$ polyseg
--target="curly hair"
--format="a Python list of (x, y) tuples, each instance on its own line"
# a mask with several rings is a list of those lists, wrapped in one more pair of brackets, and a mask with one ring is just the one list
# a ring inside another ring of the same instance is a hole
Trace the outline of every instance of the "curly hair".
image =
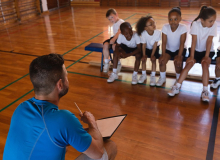
[(147, 21), (151, 18), (154, 18), (151, 16), (144, 16), (146, 17), (141, 17), (138, 21), (136, 25), (136, 30), (138, 35), (140, 36), (141, 34), (145, 29), (144, 29), (146, 26)]

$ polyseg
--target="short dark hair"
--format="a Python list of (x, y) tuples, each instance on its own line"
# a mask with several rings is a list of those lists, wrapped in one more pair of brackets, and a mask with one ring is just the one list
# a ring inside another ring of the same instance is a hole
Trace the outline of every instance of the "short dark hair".
[(173, 8), (169, 11), (168, 15), (169, 17), (171, 13), (175, 12), (181, 16), (181, 8), (179, 7), (175, 7)]
[(115, 9), (111, 8), (107, 10), (109, 11), (106, 12), (106, 18), (110, 16), (111, 14), (115, 14), (116, 16), (117, 13)]
[(198, 14), (197, 19), (196, 17), (192, 23), (195, 21), (196, 21), (200, 18), (204, 20), (208, 19), (209, 18), (214, 15), (216, 15), (216, 13), (215, 9), (210, 6), (205, 6), (205, 5), (201, 7), (199, 15)]
[(120, 31), (123, 32), (125, 28), (132, 28), (129, 22), (123, 22), (120, 26)]
[(59, 54), (50, 54), (48, 55), (44, 55), (37, 58), (32, 61), (29, 68), (29, 72), (31, 81), (34, 87), (35, 94), (38, 94), (47, 95), (52, 92), (56, 84), (60, 79), (64, 79), (63, 67), (64, 61), (63, 57)]
[(151, 18), (153, 17), (151, 16), (144, 16), (146, 17), (141, 17), (138, 21), (136, 25), (136, 30), (138, 35), (140, 36), (141, 34), (145, 29), (147, 21)]

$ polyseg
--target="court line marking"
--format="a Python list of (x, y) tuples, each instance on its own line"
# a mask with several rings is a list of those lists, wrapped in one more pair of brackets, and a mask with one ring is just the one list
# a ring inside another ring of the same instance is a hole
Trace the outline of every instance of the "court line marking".
[[(10, 103), (10, 104), (6, 106), (1, 109), (0, 108), (0, 112), (1, 112), (12, 105), (19, 100), (27, 95), (33, 91), (35, 90), (33, 89), (29, 91), (14, 101)], [(81, 58), (76, 61), (75, 62), (71, 64), (67, 67), (65, 68), (67, 69), (78, 62), (82, 59), (84, 58), (93, 52), (94, 51), (92, 51), (88, 53)]]
[(220, 88), (218, 88), (217, 95), (217, 96), (214, 109), (212, 122), (211, 127), (209, 139), (207, 151), (206, 160), (213, 160), (213, 159), (215, 144), (216, 135), (218, 123), (219, 112), (220, 98), (219, 94), (220, 92)]
[[(94, 38), (103, 33), (107, 31), (109, 29), (107, 29), (98, 34), (94, 36), (88, 40), (87, 40), (79, 45), (68, 51), (61, 55), (63, 55), (63, 56), (68, 53), (79, 47), (83, 44)], [(0, 91), (6, 88), (16, 82), (20, 80), (29, 75), (29, 73), (25, 75), (20, 78), (19, 78), (16, 80), (5, 86), (1, 88), (0, 87)], [(124, 19), (125, 20), (126, 20), (136, 15), (136, 13), (134, 13), (134, 14)]]

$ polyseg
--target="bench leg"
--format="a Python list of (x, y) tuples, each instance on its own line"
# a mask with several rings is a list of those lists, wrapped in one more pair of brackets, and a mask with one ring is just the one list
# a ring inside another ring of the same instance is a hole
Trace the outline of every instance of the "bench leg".
[(100, 71), (103, 72), (103, 60), (104, 56), (102, 51), (101, 64), (101, 66)]

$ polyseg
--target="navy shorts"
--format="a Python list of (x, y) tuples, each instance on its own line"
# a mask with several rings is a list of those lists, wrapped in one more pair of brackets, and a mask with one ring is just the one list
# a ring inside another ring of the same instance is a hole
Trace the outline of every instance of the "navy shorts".
[[(199, 52), (195, 50), (194, 58), (196, 61), (196, 63), (201, 63), (201, 60), (205, 57), (206, 51), (200, 52)], [(209, 57), (212, 59), (215, 54), (215, 52), (210, 52)], [(189, 48), (189, 58), (190, 56), (191, 48)]]
[(137, 48), (138, 47), (134, 48), (130, 48), (128, 47), (124, 44), (120, 44), (120, 46), (126, 53), (130, 53), (136, 50)]
[[(180, 50), (178, 50), (174, 52), (171, 51), (166, 49), (166, 53), (170, 55), (172, 60), (173, 58), (174, 60), (174, 57), (178, 55), (179, 51)], [(185, 57), (187, 49), (185, 47), (183, 50), (182, 56)]]
[[(158, 59), (160, 57), (159, 50), (159, 46), (157, 46), (154, 56)], [(146, 47), (146, 51), (145, 54), (146, 54), (148, 58), (150, 58), (152, 53), (152, 49), (147, 49)]]
[[(111, 37), (111, 38), (104, 41), (103, 44), (104, 46), (104, 43), (108, 42), (110, 45), (110, 47), (108, 48), (112, 49), (112, 44), (110, 44), (110, 40), (114, 37)], [(116, 44), (117, 38), (115, 42), (114, 44)]]
[(220, 57), (220, 50), (218, 48), (217, 53), (217, 57)]

